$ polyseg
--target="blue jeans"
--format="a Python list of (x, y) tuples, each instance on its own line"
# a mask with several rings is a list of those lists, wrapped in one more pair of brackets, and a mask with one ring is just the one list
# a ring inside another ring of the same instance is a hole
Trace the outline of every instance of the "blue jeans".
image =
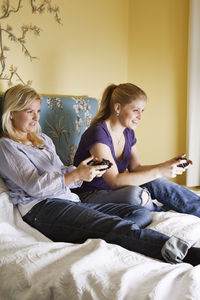
[(178, 212), (195, 215), (196, 216), (200, 217), (200, 197), (196, 194), (193, 192), (182, 186), (165, 179), (161, 178), (163, 179), (160, 179), (154, 180), (143, 185), (140, 187), (148, 189), (152, 199), (156, 199), (170, 209), (172, 209)]
[[(139, 206), (143, 206), (149, 210), (152, 211), (162, 211), (164, 210), (160, 207), (155, 205), (152, 201), (150, 194), (147, 189), (137, 186), (128, 186), (114, 190), (90, 190), (92, 191), (85, 192), (78, 194), (82, 202), (85, 203), (117, 203), (117, 204), (122, 203)], [(146, 192), (148, 199), (148, 200), (145, 205), (143, 205), (143, 193)], [(76, 189), (72, 191), (76, 192)]]
[[(108, 202), (117, 203), (125, 203), (133, 205), (142, 205), (142, 193), (144, 190), (149, 192), (149, 200), (145, 206), (148, 209), (152, 211), (159, 211), (163, 210), (172, 209), (178, 212), (190, 214), (200, 217), (200, 197), (191, 191), (184, 187), (162, 178), (163, 179), (157, 179), (147, 183), (140, 186), (129, 186), (122, 188), (114, 190), (92, 190), (88, 192), (80, 193), (79, 196), (82, 202), (89, 203), (104, 203)], [(159, 207), (152, 203), (152, 199), (155, 199), (164, 204), (164, 207)]]
[(127, 249), (161, 260), (171, 262), (180, 262), (185, 257), (190, 246), (186, 242), (174, 237), (172, 241), (165, 235), (150, 229), (141, 229), (151, 222), (151, 214), (146, 208), (125, 204), (115, 204), (111, 203), (103, 204), (90, 204), (78, 202), (74, 202), (60, 199), (47, 199), (36, 204), (23, 218), (23, 220), (41, 232), (53, 241), (58, 242), (83, 243), (87, 238), (101, 238), (107, 242), (119, 245)]

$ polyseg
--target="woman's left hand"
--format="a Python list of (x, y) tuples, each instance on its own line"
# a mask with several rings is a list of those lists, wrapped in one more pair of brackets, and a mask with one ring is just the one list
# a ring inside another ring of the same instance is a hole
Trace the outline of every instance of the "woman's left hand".
[(80, 180), (84, 181), (88, 181), (88, 182), (92, 181), (95, 177), (100, 177), (107, 171), (101, 169), (107, 168), (107, 165), (88, 165), (88, 164), (93, 158), (93, 156), (91, 156), (80, 163), (76, 170), (79, 174)]

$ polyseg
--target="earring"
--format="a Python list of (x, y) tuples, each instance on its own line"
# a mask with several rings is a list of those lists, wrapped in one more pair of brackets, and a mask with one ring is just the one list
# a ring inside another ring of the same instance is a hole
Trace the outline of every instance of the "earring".
[(119, 113), (116, 113), (116, 116), (119, 117)]

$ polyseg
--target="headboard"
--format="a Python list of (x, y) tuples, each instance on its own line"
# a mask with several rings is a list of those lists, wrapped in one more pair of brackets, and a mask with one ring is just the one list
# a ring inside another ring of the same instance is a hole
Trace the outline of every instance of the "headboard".
[[(57, 153), (62, 161), (65, 165), (69, 165), (73, 163), (73, 158), (82, 134), (90, 124), (91, 120), (95, 115), (97, 111), (98, 107), (98, 101), (94, 98), (82, 96), (79, 97), (75, 96), (42, 96), (43, 100), (41, 107), (40, 119), (39, 122), (44, 133), (51, 137), (55, 145)], [(2, 102), (2, 95), (0, 95), (0, 102)]]

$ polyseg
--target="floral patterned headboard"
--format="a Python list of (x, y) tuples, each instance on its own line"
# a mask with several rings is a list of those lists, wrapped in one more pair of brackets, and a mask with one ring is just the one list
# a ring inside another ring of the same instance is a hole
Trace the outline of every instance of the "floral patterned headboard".
[(65, 165), (69, 165), (73, 163), (73, 158), (82, 134), (90, 124), (91, 120), (95, 115), (97, 111), (98, 107), (98, 102), (95, 98), (83, 97), (63, 97), (43, 96), (43, 100), (41, 108), (40, 120), (39, 122), (44, 133), (51, 137), (55, 145), (57, 153), (62, 161)]

